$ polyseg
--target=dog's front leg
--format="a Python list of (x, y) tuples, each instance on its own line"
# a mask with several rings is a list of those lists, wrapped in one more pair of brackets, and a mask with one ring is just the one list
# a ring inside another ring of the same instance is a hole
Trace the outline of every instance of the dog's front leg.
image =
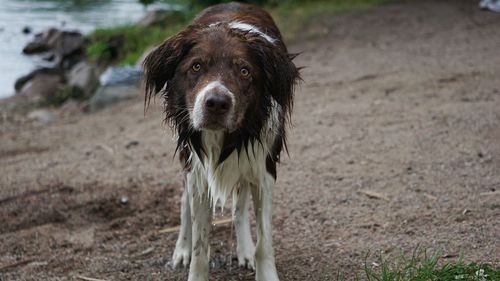
[(201, 183), (197, 182), (194, 184), (189, 184), (195, 181), (194, 175), (188, 175), (188, 187), (190, 190), (190, 198), (189, 198), (191, 210), (192, 234), (192, 246), (191, 261), (188, 281), (208, 281), (209, 265), (209, 236), (212, 213), (210, 206), (210, 202), (208, 197), (206, 189), (203, 194), (200, 194), (199, 189), (195, 184), (197, 185), (201, 184), (206, 185), (206, 183)]
[(266, 173), (261, 182), (260, 186), (252, 186), (252, 195), (254, 204), (254, 208), (257, 225), (257, 243), (255, 256), (256, 272), (256, 281), (279, 281), (279, 279), (275, 264), (274, 250), (272, 244), (272, 204), (274, 183), (274, 179), (270, 174)]
[(185, 180), (185, 185), (181, 201), (181, 226), (178, 238), (176, 244), (172, 259), (172, 264), (173, 268), (177, 267), (181, 264), (186, 268), (189, 264), (192, 248), (192, 232), (191, 215), (189, 197), (189, 192), (187, 184), (187, 180)]
[(237, 255), (239, 266), (245, 267), (249, 269), (255, 269), (255, 264), (254, 260), (255, 250), (251, 234), (249, 218), (249, 208), (250, 190), (251, 186), (247, 183), (242, 183), (238, 192), (233, 192), (233, 219), (236, 231), (237, 243)]

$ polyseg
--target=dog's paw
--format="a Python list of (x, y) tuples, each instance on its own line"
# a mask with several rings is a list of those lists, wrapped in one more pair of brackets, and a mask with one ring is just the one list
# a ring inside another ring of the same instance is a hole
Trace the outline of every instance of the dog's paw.
[(180, 264), (184, 267), (188, 267), (190, 262), (191, 252), (191, 247), (187, 245), (176, 245), (172, 259), (171, 264), (174, 269), (179, 267)]
[(251, 248), (248, 244), (247, 247), (237, 247), (237, 253), (238, 263), (240, 267), (243, 267), (248, 269), (255, 270), (255, 257), (254, 259), (255, 253), (255, 249), (252, 244)]

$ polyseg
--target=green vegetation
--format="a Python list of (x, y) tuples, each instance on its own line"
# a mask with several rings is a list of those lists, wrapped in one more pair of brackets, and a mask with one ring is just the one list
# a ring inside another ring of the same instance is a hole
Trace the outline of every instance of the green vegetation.
[(180, 20), (167, 25), (158, 25), (150, 27), (146, 27), (133, 25), (127, 26), (121, 26), (113, 28), (99, 29), (95, 30), (90, 36), (91, 43), (87, 48), (87, 54), (90, 60), (107, 63), (118, 62), (121, 64), (135, 64), (145, 50), (158, 44), (170, 36), (174, 34), (184, 26), (186, 22), (185, 20)]
[(488, 264), (467, 263), (463, 262), (462, 256), (457, 261), (451, 262), (442, 262), (440, 252), (436, 252), (429, 254), (424, 250), (417, 248), (409, 258), (403, 254), (395, 262), (391, 263), (381, 257), (379, 262), (373, 263), (370, 267), (366, 261), (363, 273), (351, 279), (347, 279), (337, 275), (337, 280), (352, 280), (357, 281), (361, 280), (374, 281), (454, 281), (458, 280), (467, 281), (495, 281), (500, 280), (500, 269)]
[[(175, 12), (172, 17), (168, 17), (165, 21), (150, 27), (145, 27), (133, 25), (122, 26), (95, 30), (90, 36), (90, 44), (86, 49), (89, 59), (102, 63), (135, 64), (145, 50), (156, 45), (177, 32), (184, 26), (189, 23), (196, 13), (200, 11), (206, 4), (227, 1), (213, 0), (198, 0), (196, 1), (188, 1), (190, 9), (181, 17)], [(282, 32), (286, 41), (292, 41), (297, 38), (298, 31), (306, 29), (315, 19), (329, 16), (336, 12), (361, 9), (388, 2), (388, 0), (313, 0), (309, 1), (291, 0), (251, 0), (245, 2), (262, 3), (266, 9), (271, 12)], [(321, 33), (313, 29), (308, 31), (312, 37)]]

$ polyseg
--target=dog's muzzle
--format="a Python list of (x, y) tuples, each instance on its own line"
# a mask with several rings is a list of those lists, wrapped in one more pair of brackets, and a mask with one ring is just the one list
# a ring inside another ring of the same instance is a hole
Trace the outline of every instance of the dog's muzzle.
[(193, 112), (193, 125), (195, 129), (225, 130), (229, 130), (232, 126), (231, 122), (234, 110), (233, 95), (226, 87), (219, 82), (215, 81), (210, 83), (201, 90), (197, 96), (196, 99)]

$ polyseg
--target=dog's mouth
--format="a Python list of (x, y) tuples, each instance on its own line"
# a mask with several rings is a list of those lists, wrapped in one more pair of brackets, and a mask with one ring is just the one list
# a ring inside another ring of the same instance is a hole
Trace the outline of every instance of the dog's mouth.
[(209, 117), (200, 124), (198, 124), (194, 129), (201, 130), (224, 131), (228, 132), (232, 130), (231, 129), (228, 125), (226, 121), (226, 120), (219, 118), (211, 118)]

